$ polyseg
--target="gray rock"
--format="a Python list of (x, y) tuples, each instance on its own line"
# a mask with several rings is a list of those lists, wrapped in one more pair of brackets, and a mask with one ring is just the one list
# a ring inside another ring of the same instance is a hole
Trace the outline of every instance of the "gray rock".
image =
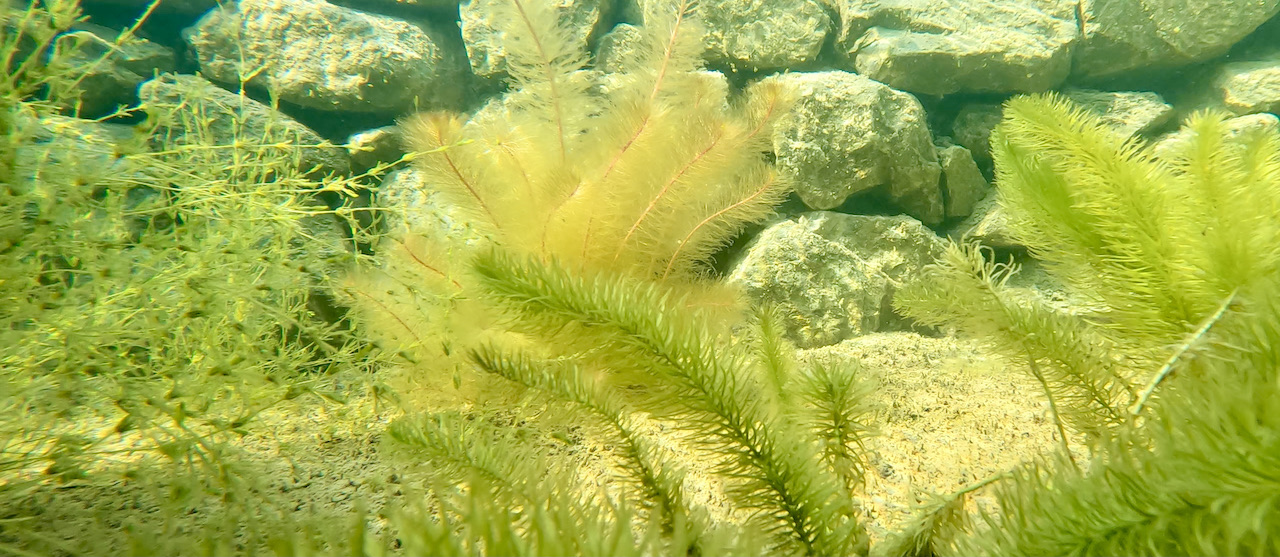
[[(139, 86), (139, 96), (147, 112), (160, 120), (160, 126), (181, 142), (185, 136), (208, 133), (209, 137), (194, 137), (190, 140), (196, 144), (215, 145), (230, 145), (238, 140), (259, 140), (265, 143), (286, 142), (301, 146), (300, 168), (304, 170), (315, 168), (321, 173), (328, 172), (343, 174), (349, 172), (350, 162), (344, 150), (330, 144), (311, 129), (266, 105), (218, 87), (202, 77), (179, 74), (164, 74)], [(171, 118), (178, 106), (197, 104), (200, 112), (208, 117), (207, 130), (189, 129), (186, 122)]]
[(1164, 101), (1158, 94), (1150, 92), (1103, 91), (1084, 89), (1069, 89), (1063, 91), (1063, 95), (1088, 110), (1100, 116), (1104, 123), (1126, 137), (1135, 135), (1148, 134), (1167, 123), (1174, 113), (1173, 107)]
[(135, 137), (132, 128), (121, 124), (106, 124), (82, 119), (52, 115), (37, 118), (25, 112), (15, 112), (12, 123), (14, 135), (25, 138), (13, 150), (12, 171), (17, 187), (23, 189), (44, 184), (80, 184), (86, 187), (93, 187), (107, 177), (117, 176), (129, 168), (120, 154), (137, 147), (124, 147)]
[(389, 125), (353, 134), (347, 139), (346, 146), (354, 172), (363, 172), (379, 164), (385, 164), (394, 162), (401, 158), (404, 152), (401, 146), (400, 126)]
[[(502, 28), (502, 23), (494, 20), (498, 9), (509, 0), (468, 0), (460, 5), (461, 31), (473, 74), (484, 78), (499, 79), (508, 75), (506, 34)], [(553, 0), (560, 14), (561, 24), (575, 42), (585, 51), (603, 23), (608, 20), (612, 3), (601, 0)]]
[(455, 10), (462, 0), (334, 0), (332, 3), (360, 10), (389, 14), (402, 13), (409, 11), (425, 12), (434, 11)]
[(959, 110), (955, 119), (952, 124), (952, 137), (956, 142), (969, 150), (976, 161), (982, 165), (990, 164), (992, 160), (989, 139), (992, 132), (1002, 119), (1003, 110), (1001, 105), (990, 103), (974, 103), (966, 105)]
[(419, 106), (447, 105), (455, 102), (459, 89), (457, 82), (461, 52), (451, 56), (428, 28), (386, 16), (375, 15), (330, 4), (321, 0), (240, 0), (207, 13), (195, 26), (184, 31), (185, 38), (194, 51), (204, 77), (237, 87), (244, 75), (249, 85), (272, 90), (281, 100), (313, 108), (359, 112), (402, 113)]
[(851, 195), (879, 186), (886, 186), (889, 197), (909, 214), (929, 224), (935, 224), (943, 220), (944, 212), (939, 184), (941, 170), (923, 109), (916, 98), (865, 77), (845, 72), (786, 73), (772, 79), (781, 79), (798, 90), (800, 98), (790, 114), (779, 122), (774, 131), (773, 142), (778, 169), (794, 182), (798, 196), (809, 208), (828, 209), (838, 207)]
[(1211, 104), (1225, 109), (1237, 115), (1251, 114), (1265, 112), (1280, 112), (1280, 50), (1252, 60), (1230, 62), (1222, 65), (1216, 72), (1212, 81)]
[(83, 23), (74, 31), (59, 37), (59, 44), (71, 53), (66, 62), (84, 73), (69, 102), (78, 108), (80, 117), (93, 118), (107, 115), (122, 105), (131, 105), (137, 101), (136, 87), (157, 73), (174, 71), (175, 57), (173, 50), (141, 38), (134, 38), (119, 45), (114, 45), (118, 35), (116, 31), (100, 26)]
[(603, 36), (600, 41), (595, 58), (594, 68), (602, 72), (611, 73), (623, 72), (634, 63), (639, 60), (642, 54), (640, 50), (641, 30), (636, 26), (628, 24), (619, 24)]
[(448, 203), (441, 194), (433, 189), (428, 181), (419, 170), (409, 167), (391, 172), (384, 178), (377, 191), (377, 205), (386, 209), (384, 220), (387, 232), (394, 238), (403, 238), (407, 235), (416, 235), (440, 239), (447, 239), (460, 245), (474, 244), (483, 239), (483, 235), (471, 225), (461, 211)]
[(1010, 229), (1008, 217), (998, 203), (998, 197), (993, 191), (978, 202), (971, 214), (953, 227), (947, 234), (951, 238), (957, 241), (977, 241), (987, 246), (1005, 249), (1023, 248), (1022, 244), (1015, 239)]
[(940, 239), (916, 220), (903, 216), (890, 217), (850, 215), (828, 212), (811, 212), (771, 225), (754, 239), (727, 279), (730, 283), (740, 285), (755, 303), (771, 303), (781, 310), (789, 337), (802, 349), (834, 344), (859, 335), (906, 325), (892, 312), (890, 303), (896, 286), (910, 280), (942, 253), (943, 245)]
[(989, 186), (968, 149), (957, 145), (949, 145), (938, 148), (938, 156), (943, 176), (942, 185), (944, 193), (946, 218), (966, 217), (972, 213), (978, 201), (987, 195)]
[(1014, 2), (1003, 0), (834, 0), (842, 17), (837, 49), (857, 72), (901, 90), (937, 95), (976, 91), (1021, 92), (1045, 91), (1063, 82), (1071, 71), (1072, 55), (1079, 35), (1074, 10), (1076, 2), (1068, 0), (1026, 0)]
[(1076, 58), (1074, 73), (1084, 77), (1111, 77), (1135, 70), (1174, 67), (1205, 60), (1224, 54), (1232, 46), (1280, 11), (1280, 0), (1082, 0), (1080, 4), (1081, 24), (1083, 39)]
[(701, 3), (699, 13), (706, 28), (707, 60), (715, 65), (751, 71), (785, 69), (809, 64), (815, 61), (832, 27), (829, 16), (820, 4), (813, 0), (720, 0)]

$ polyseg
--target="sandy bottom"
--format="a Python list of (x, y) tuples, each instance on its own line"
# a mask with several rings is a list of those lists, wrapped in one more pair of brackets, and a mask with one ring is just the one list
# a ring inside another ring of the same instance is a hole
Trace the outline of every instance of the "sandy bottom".
[[(812, 351), (807, 355), (853, 357), (861, 360), (864, 372), (879, 384), (875, 396), (877, 434), (869, 441), (869, 469), (864, 493), (857, 494), (873, 544), (909, 518), (921, 492), (949, 493), (1059, 446), (1044, 398), (1024, 372), (960, 339), (923, 337), (912, 333), (881, 333)], [(392, 416), (363, 402), (265, 416), (258, 430), (266, 433), (246, 439), (242, 447), (254, 481), (251, 490), (274, 502), (273, 508), (335, 518), (362, 507), (370, 510), (375, 532), (385, 526), (377, 517), (377, 510), (407, 498), (403, 471), (379, 456), (379, 433)], [(154, 485), (122, 477), (89, 483), (9, 485), (8, 508), (0, 509), (0, 553), (7, 553), (3, 544), (19, 542), (3, 529), (18, 527), (37, 530), (49, 548), (62, 548), (58, 553), (112, 553), (129, 551), (109, 534), (131, 524), (153, 524), (170, 494)], [(586, 484), (609, 483), (609, 447), (570, 427), (570, 441), (557, 449), (581, 467)], [(690, 470), (687, 496), (723, 516), (734, 516), (722, 494), (722, 486), (708, 475), (700, 458), (672, 441), (672, 456), (685, 460)], [(197, 532), (215, 513), (208, 508), (191, 508), (186, 515), (168, 519), (165, 527), (175, 532)], [(991, 496), (979, 491), (971, 498), (971, 506), (993, 507)], [(654, 422), (649, 429), (658, 438), (666, 437), (664, 424)], [(101, 535), (101, 544), (86, 543), (85, 536)]]

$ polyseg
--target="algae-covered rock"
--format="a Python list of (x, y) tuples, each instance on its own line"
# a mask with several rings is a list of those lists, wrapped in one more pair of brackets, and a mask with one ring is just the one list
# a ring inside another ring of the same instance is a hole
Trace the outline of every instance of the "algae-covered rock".
[(225, 84), (238, 85), (243, 78), (249, 85), (272, 90), (280, 99), (306, 107), (357, 112), (402, 113), (418, 106), (449, 105), (462, 93), (455, 68), (461, 57), (446, 51), (442, 38), (426, 27), (395, 18), (371, 14), (315, 0), (240, 0), (211, 11), (184, 33), (200, 65), (202, 75)]
[[(231, 145), (238, 139), (268, 143), (282, 141), (299, 146), (301, 167), (305, 170), (316, 166), (323, 172), (347, 173), (350, 168), (349, 158), (343, 150), (330, 144), (311, 129), (268, 106), (243, 96), (232, 93), (215, 85), (202, 77), (180, 74), (164, 74), (143, 84), (139, 89), (139, 96), (147, 110), (161, 119), (161, 126), (178, 136), (197, 133), (207, 133), (213, 135), (195, 143), (204, 144)], [(199, 112), (210, 117), (206, 129), (192, 129), (187, 127), (189, 122), (166, 120), (167, 114), (183, 104), (199, 103), (202, 107)]]
[(937, 95), (975, 91), (1028, 92), (1044, 91), (1063, 82), (1070, 73), (1073, 53), (1078, 37), (1074, 1), (1062, 0), (836, 0), (842, 18), (837, 48), (856, 72), (901, 90)]
[(1249, 60), (1233, 61), (1222, 65), (1214, 75), (1210, 97), (1212, 104), (1224, 108), (1237, 115), (1280, 111), (1280, 50)]
[(1083, 37), (1073, 73), (1086, 77), (1111, 77), (1135, 70), (1174, 67), (1210, 59), (1225, 53), (1232, 46), (1280, 11), (1280, 0), (1084, 0), (1079, 4)]
[(832, 23), (825, 10), (814, 0), (723, 0), (716, 2), (705, 2), (701, 5), (700, 14), (707, 30), (706, 40), (708, 61), (714, 65), (751, 71), (785, 69), (812, 63), (816, 59), (832, 27)]
[(1062, 92), (1064, 96), (1079, 104), (1083, 108), (1098, 115), (1103, 123), (1125, 136), (1147, 134), (1167, 123), (1174, 114), (1173, 107), (1164, 101), (1158, 94), (1151, 92), (1117, 91), (1104, 91), (1085, 89), (1069, 89)]
[(964, 217), (972, 213), (978, 201), (988, 194), (989, 186), (968, 149), (957, 145), (939, 146), (938, 155), (943, 175), (942, 186), (945, 202), (946, 218)]
[(851, 195), (879, 186), (886, 186), (889, 197), (909, 214), (929, 224), (940, 222), (945, 214), (938, 184), (941, 171), (923, 108), (915, 97), (865, 77), (845, 72), (790, 73), (779, 77), (798, 91), (800, 98), (790, 114), (775, 128), (773, 141), (779, 170), (794, 182), (797, 194), (812, 209), (831, 209), (839, 206)]
[(68, 49), (71, 54), (65, 62), (84, 72), (71, 100), (77, 104), (78, 115), (89, 118), (107, 115), (120, 106), (131, 105), (137, 101), (136, 87), (156, 73), (170, 72), (175, 69), (176, 60), (172, 49), (136, 36), (117, 45), (117, 31), (104, 27), (83, 22), (78, 30), (65, 34), (60, 39), (60, 48)]
[(810, 212), (770, 226), (753, 241), (728, 277), (730, 283), (740, 285), (755, 303), (772, 303), (781, 310), (789, 337), (802, 349), (833, 344), (863, 334), (907, 325), (889, 309), (896, 284), (904, 283), (937, 257), (943, 248), (940, 239), (916, 220), (903, 216), (895, 217), (851, 215), (829, 212)]

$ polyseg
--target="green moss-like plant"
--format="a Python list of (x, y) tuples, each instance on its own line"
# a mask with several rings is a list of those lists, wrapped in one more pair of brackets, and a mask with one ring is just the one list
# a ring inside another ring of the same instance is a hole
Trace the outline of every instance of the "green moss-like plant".
[(1082, 467), (1063, 453), (1017, 470), (1012, 480), (997, 483), (1001, 513), (984, 517), (990, 528), (959, 541), (959, 552), (1007, 555), (1243, 554), (1274, 553), (1280, 545), (1280, 467), (1274, 458), (1280, 425), (1274, 420), (1277, 389), (1280, 271), (1280, 134), (1272, 128), (1232, 137), (1221, 114), (1198, 114), (1185, 123), (1183, 140), (1159, 158), (1137, 140), (1120, 137), (1087, 113), (1054, 95), (1014, 98), (992, 140), (1000, 197), (1015, 235), (1084, 306), (1073, 313), (1057, 309), (1005, 285), (1014, 267), (989, 263), (979, 247), (955, 245), (924, 280), (898, 293), (897, 306), (923, 323), (952, 325), (991, 342), (1028, 367), (1067, 426), (1087, 434), (1095, 457)]
[[(741, 304), (733, 292), (703, 279), (709, 256), (749, 223), (763, 219), (789, 190), (765, 159), (772, 123), (785, 112), (791, 97), (776, 80), (752, 85), (741, 97), (731, 100), (725, 81), (701, 69), (701, 31), (692, 2), (681, 0), (648, 1), (637, 54), (623, 71), (602, 77), (586, 70), (587, 54), (572, 40), (551, 3), (514, 0), (490, 3), (494, 23), (503, 30), (511, 74), (511, 92), (469, 117), (441, 111), (404, 120), (401, 127), (426, 190), (439, 194), (485, 242), (582, 271), (616, 270), (646, 280), (660, 280), (699, 294), (699, 305), (722, 308), (731, 321), (740, 318)], [(427, 340), (441, 335), (477, 338), (490, 320), (468, 303), (466, 262), (475, 245), (428, 230), (395, 230), (380, 248), (382, 270), (353, 280), (350, 298), (365, 311), (366, 320), (385, 331), (384, 339), (419, 361), (449, 361), (445, 347)]]
[[(715, 459), (715, 472), (728, 482), (728, 493), (735, 505), (754, 512), (752, 524), (773, 536), (774, 551), (810, 555), (844, 555), (865, 553), (866, 543), (848, 487), (858, 468), (845, 461), (859, 454), (857, 440), (863, 428), (853, 420), (862, 386), (850, 368), (823, 367), (813, 372), (812, 389), (797, 389), (786, 398), (771, 386), (771, 377), (785, 376), (784, 384), (799, 385), (804, 379), (778, 367), (779, 360), (756, 350), (763, 345), (780, 345), (777, 326), (754, 326), (755, 336), (767, 342), (734, 342), (717, 334), (704, 315), (684, 309), (688, 299), (671, 289), (615, 273), (575, 273), (557, 265), (497, 252), (480, 257), (475, 265), (484, 297), (513, 320), (514, 327), (545, 345), (557, 347), (554, 360), (543, 351), (488, 344), (472, 350), (470, 358), (482, 369), (571, 403), (602, 424), (621, 447), (622, 472), (634, 488), (620, 493), (621, 500), (595, 500), (594, 508), (638, 508), (667, 535), (686, 542), (695, 554), (711, 552), (727, 526), (708, 524), (704, 511), (690, 505), (682, 494), (680, 467), (633, 425), (637, 410), (664, 417), (689, 434), (688, 438)], [(435, 462), (455, 462), (446, 447), (458, 443), (438, 428), (407, 425), (439, 419), (426, 415), (392, 426), (392, 436), (401, 446), (416, 447)], [(648, 397), (621, 396), (628, 389), (604, 374), (612, 364), (646, 369)], [(502, 476), (542, 477), (541, 464), (511, 454)], [(561, 526), (584, 535), (600, 535), (600, 527), (579, 521)], [(571, 481), (561, 481), (551, 491), (575, 491)], [(750, 553), (751, 546), (732, 546)], [(511, 506), (524, 506), (518, 498)]]
[[(19, 554), (125, 552), (126, 534), (115, 529), (99, 540), (88, 535), (63, 543), (50, 507), (40, 502), (61, 482), (90, 487), (126, 480), (172, 487), (153, 525), (162, 530), (188, 506), (226, 505), (230, 520), (208, 522), (219, 547), (240, 534), (258, 532), (253, 522), (266, 507), (255, 498), (236, 446), (264, 412), (290, 407), (306, 399), (340, 401), (362, 391), (373, 359), (348, 324), (323, 318), (319, 303), (338, 270), (355, 264), (356, 252), (337, 221), (354, 216), (349, 208), (332, 209), (317, 200), (321, 191), (352, 197), (359, 185), (356, 177), (307, 178), (296, 164), (298, 148), (271, 132), (254, 136), (245, 122), (233, 118), (216, 124), (239, 133), (236, 149), (217, 144), (210, 119), (193, 101), (179, 106), (143, 106), (149, 120), (131, 130), (59, 115), (75, 94), (85, 66), (67, 63), (61, 35), (81, 19), (76, 1), (54, 0), (6, 10), (0, 40), (0, 264), (0, 496), (6, 510), (0, 526), (0, 546)], [(162, 538), (151, 547), (194, 552), (191, 537)], [(176, 125), (186, 128), (181, 137), (163, 133)], [(158, 533), (143, 529), (138, 540)]]

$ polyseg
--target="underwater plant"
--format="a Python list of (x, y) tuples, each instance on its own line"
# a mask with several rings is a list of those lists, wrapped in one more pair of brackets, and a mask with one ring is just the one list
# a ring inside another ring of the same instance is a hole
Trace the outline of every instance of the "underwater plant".
[[(727, 82), (717, 74), (701, 71), (701, 31), (691, 1), (646, 2), (644, 33), (624, 71), (602, 76), (586, 69), (587, 55), (570, 37), (552, 4), (516, 0), (492, 3), (494, 22), (503, 28), (511, 75), (511, 92), (468, 117), (446, 111), (416, 115), (402, 122), (402, 130), (425, 189), (441, 196), (484, 241), (583, 271), (609, 269), (702, 292), (703, 305), (741, 308), (734, 293), (709, 281), (702, 281), (710, 255), (748, 224), (766, 217), (789, 189), (766, 160), (771, 126), (788, 108), (791, 96), (776, 80), (756, 84), (731, 101)], [(467, 278), (463, 262), (474, 246), (431, 230), (394, 230), (382, 246), (382, 274), (366, 276), (352, 291), (355, 305), (374, 308), (364, 313), (370, 322), (382, 322), (387, 337), (418, 348), (418, 359), (442, 358), (440, 351), (419, 341), (450, 320), (437, 315), (442, 311), (471, 315), (457, 307), (458, 293)], [(388, 308), (420, 308), (389, 318)]]
[[(253, 127), (236, 118), (213, 119), (195, 99), (176, 105), (152, 104), (111, 114), (106, 120), (146, 113), (146, 121), (134, 127), (83, 120), (62, 114), (87, 67), (65, 63), (64, 32), (82, 20), (77, 1), (52, 0), (6, 9), (0, 48), (4, 80), (0, 80), (0, 170), (0, 498), (5, 508), (0, 545), (6, 553), (88, 553), (126, 550), (88, 536), (65, 542), (34, 527), (49, 509), (42, 501), (59, 483), (79, 487), (153, 480), (170, 488), (161, 523), (183, 515), (182, 507), (219, 501), (232, 508), (220, 544), (256, 527), (249, 518), (262, 508), (246, 486), (253, 483), (238, 457), (240, 440), (253, 434), (258, 417), (311, 399), (338, 402), (363, 392), (376, 357), (348, 323), (328, 318), (323, 301), (337, 272), (355, 264), (358, 254), (339, 221), (355, 219), (351, 206), (329, 207), (318, 198), (321, 192), (350, 199), (360, 187), (361, 176), (308, 177), (297, 163), (300, 146), (287, 142), (280, 126)], [(235, 150), (220, 143), (224, 131), (234, 132)], [(140, 22), (115, 39), (127, 42)]]
[[(382, 276), (355, 282), (351, 299), (365, 308), (366, 319), (398, 329), (409, 358), (488, 372), (491, 381), (518, 386), (556, 408), (575, 408), (618, 446), (615, 493), (585, 493), (571, 473), (549, 473), (558, 466), (516, 447), (483, 417), (494, 411), (470, 395), (466, 404), (401, 418), (389, 428), (392, 449), (426, 465), (439, 484), (428, 490), (436, 504), (401, 517), (402, 524), (453, 524), (461, 531), (418, 550), (445, 553), (581, 554), (606, 553), (757, 553), (763, 548), (808, 555), (864, 553), (867, 542), (850, 491), (861, 482), (866, 388), (853, 366), (798, 366), (771, 313), (753, 318), (748, 337), (734, 338), (732, 328), (743, 324), (744, 308), (730, 289), (706, 279), (708, 257), (745, 226), (768, 215), (789, 189), (765, 158), (772, 124), (786, 112), (792, 95), (775, 79), (752, 85), (732, 100), (726, 82), (700, 69), (701, 31), (692, 1), (647, 2), (638, 52), (621, 73), (599, 76), (586, 71), (586, 55), (570, 42), (552, 5), (510, 0), (492, 17), (506, 30), (513, 91), (468, 118), (449, 113), (422, 114), (402, 126), (426, 188), (436, 191), (461, 213), (476, 234), (463, 241), (408, 228), (384, 243)], [(712, 472), (726, 481), (733, 506), (751, 512), (758, 534), (709, 513), (683, 496), (684, 471), (639, 424), (656, 419), (678, 427), (683, 443), (716, 462)]]
[[(483, 297), (502, 310), (520, 331), (559, 351), (550, 359), (542, 349), (488, 343), (470, 350), (469, 358), (477, 367), (554, 398), (604, 427), (604, 434), (620, 447), (618, 473), (625, 478), (621, 494), (591, 494), (575, 488), (573, 476), (547, 474), (544, 461), (528, 457), (528, 449), (491, 451), (494, 431), (479, 433), (456, 414), (424, 414), (395, 421), (388, 431), (395, 444), (446, 468), (449, 479), (475, 488), (476, 474), (502, 482), (489, 492), (513, 508), (562, 499), (530, 496), (524, 490), (573, 495), (568, 507), (551, 506), (549, 513), (570, 512), (570, 522), (556, 525), (559, 536), (587, 540), (613, 532), (625, 538), (627, 547), (644, 547), (630, 536), (629, 516), (636, 515), (661, 535), (647, 542), (681, 553), (756, 553), (762, 548), (789, 554), (841, 555), (866, 553), (866, 541), (848, 485), (860, 483), (860, 470), (841, 459), (860, 454), (865, 388), (853, 366), (796, 366), (776, 352), (785, 344), (775, 317), (763, 314), (752, 324), (754, 342), (736, 342), (718, 334), (704, 315), (686, 310), (687, 298), (662, 284), (643, 282), (620, 273), (580, 273), (534, 259), (493, 251), (475, 262)], [(643, 415), (659, 418), (687, 433), (683, 438), (711, 457), (734, 505), (753, 511), (747, 526), (708, 520), (705, 511), (682, 495), (682, 468), (638, 425)], [(454, 511), (461, 519), (451, 520), (439, 509), (434, 519), (465, 524), (464, 540), (485, 535), (475, 529), (510, 520), (516, 531), (524, 531), (538, 515), (497, 517)], [(602, 525), (589, 523), (575, 507), (584, 505), (612, 516)], [(618, 383), (612, 369), (646, 369), (647, 378)], [(520, 553), (541, 554), (557, 547), (535, 545)], [(743, 534), (753, 528), (770, 536), (759, 540)], [(584, 541), (569, 553), (593, 553)], [(643, 395), (633, 392), (637, 380), (646, 387)], [(739, 543), (724, 546), (727, 535)]]
[(1001, 206), (1008, 212), (1014, 234), (1080, 304), (1073, 310), (1060, 309), (1006, 285), (1014, 265), (991, 263), (977, 245), (954, 245), (921, 281), (900, 291), (895, 302), (905, 313), (926, 324), (949, 325), (985, 340), (1028, 368), (1045, 391), (1060, 427), (1084, 433), (1093, 454), (1089, 462), (1075, 463), (1065, 446), (1061, 453), (1013, 471), (1010, 480), (996, 482), (1001, 512), (982, 516), (989, 528), (957, 539), (958, 551), (1003, 554), (1270, 554), (1280, 549), (1280, 464), (1274, 459), (1278, 429), (1274, 409), (1280, 359), (1275, 338), (1280, 322), (1275, 293), (1280, 291), (1280, 211), (1280, 133), (1270, 128), (1231, 138), (1223, 114), (1201, 113), (1189, 119), (1182, 130), (1188, 137), (1160, 158), (1138, 140), (1121, 137), (1087, 113), (1054, 94), (1013, 98), (992, 140)]

